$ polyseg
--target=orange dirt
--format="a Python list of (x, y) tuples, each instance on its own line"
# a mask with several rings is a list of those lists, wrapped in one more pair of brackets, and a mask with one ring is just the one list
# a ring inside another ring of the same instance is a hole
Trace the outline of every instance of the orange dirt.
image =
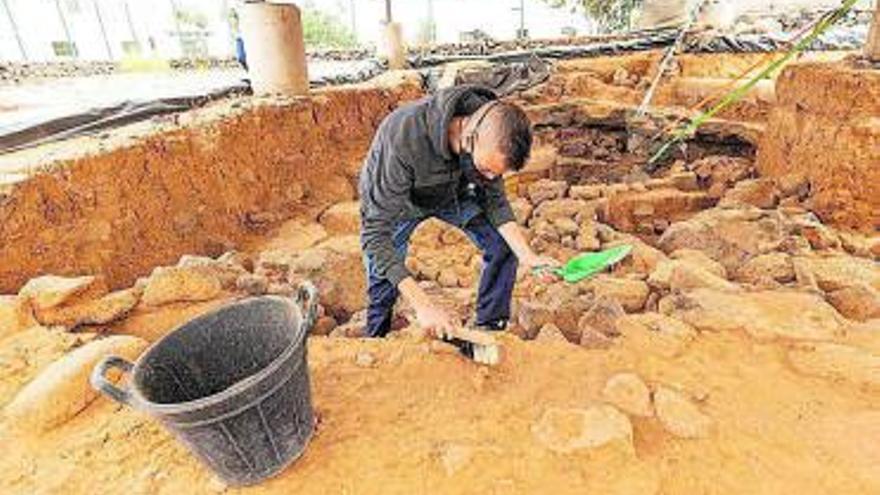
[[(588, 493), (730, 493), (873, 494), (880, 490), (877, 395), (857, 386), (804, 376), (787, 365), (785, 344), (758, 344), (741, 334), (703, 334), (690, 344), (673, 351), (648, 331), (632, 331), (609, 351), (587, 351), (566, 343), (523, 342), (513, 337), (504, 338), (505, 358), (500, 368), (484, 369), (413, 338), (372, 341), (312, 337), (309, 343), (309, 357), (319, 428), (304, 457), (278, 477), (241, 493)], [(37, 441), (8, 443), (0, 464), (0, 492), (11, 494), (52, 493), (93, 493), (96, 486), (106, 493), (213, 493), (225, 488), (152, 419), (101, 398), (78, 417)], [(531, 428), (548, 407), (583, 407), (597, 401), (608, 376), (619, 371), (635, 371), (651, 386), (666, 384), (698, 399), (700, 408), (713, 419), (712, 433), (705, 439), (678, 439), (667, 434), (654, 418), (633, 418), (634, 449), (611, 445), (596, 450), (567, 454), (553, 453), (536, 440)], [(860, 345), (880, 349), (880, 335), (859, 335)], [(355, 364), (358, 353), (370, 353), (376, 360), (372, 368)], [(184, 318), (171, 311), (166, 322)]]
[(419, 95), (420, 90), (415, 84), (405, 84), (392, 89), (354, 89), (325, 91), (307, 100), (271, 102), (236, 109), (234, 102), (217, 118), (189, 128), (153, 135), (125, 148), (56, 164), (56, 171), (39, 174), (15, 186), (0, 203), (0, 293), (14, 292), (30, 277), (47, 272), (64, 275), (104, 273), (114, 287), (127, 286), (155, 266), (170, 263), (186, 252), (218, 255), (293, 213), (317, 212), (333, 202), (354, 197), (354, 176), (377, 125), (399, 102)]
[(797, 64), (785, 70), (778, 80), (777, 89), (779, 104), (772, 112), (767, 130), (760, 144), (757, 164), (760, 172), (768, 176), (781, 177), (791, 173), (805, 175), (812, 183), (814, 197), (812, 207), (823, 220), (834, 225), (867, 232), (877, 232), (880, 228), (880, 123), (880, 70), (855, 69), (842, 62), (835, 64)]

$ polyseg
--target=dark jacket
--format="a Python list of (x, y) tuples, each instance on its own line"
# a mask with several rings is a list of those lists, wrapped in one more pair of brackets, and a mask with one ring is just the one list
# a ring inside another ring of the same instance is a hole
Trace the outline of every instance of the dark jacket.
[(359, 185), (361, 224), (361, 244), (364, 251), (370, 258), (379, 276), (387, 279), (395, 286), (409, 275), (403, 255), (395, 252), (392, 239), (395, 227), (399, 221), (429, 217), (434, 212), (457, 204), (467, 190), (473, 191), (476, 186), (478, 202), (489, 220), (496, 227), (515, 219), (504, 192), (502, 179), (498, 178), (484, 186), (473, 185), (465, 178), (459, 157), (453, 154), (448, 143), (448, 127), (453, 117), (472, 114), (483, 104), (498, 97), (489, 88), (467, 85), (440, 90), (435, 94), (404, 106), (391, 113), (379, 126), (360, 174)]

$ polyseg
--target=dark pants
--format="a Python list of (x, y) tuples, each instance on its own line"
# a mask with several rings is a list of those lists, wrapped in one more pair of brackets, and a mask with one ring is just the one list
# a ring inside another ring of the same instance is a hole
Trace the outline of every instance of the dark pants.
[[(469, 202), (461, 202), (460, 207), (438, 212), (433, 216), (462, 229), (483, 254), (483, 266), (478, 291), (476, 315), (476, 325), (502, 330), (510, 317), (510, 303), (517, 272), (517, 260), (505, 241), (476, 204)], [(383, 337), (390, 331), (394, 305), (399, 295), (399, 290), (387, 280), (377, 275), (369, 256), (365, 256), (365, 261), (368, 280), (368, 295), (369, 301), (367, 319), (366, 334), (371, 337)], [(409, 239), (416, 228), (425, 218), (404, 221), (398, 224), (393, 235), (394, 248), (405, 258), (407, 252)]]

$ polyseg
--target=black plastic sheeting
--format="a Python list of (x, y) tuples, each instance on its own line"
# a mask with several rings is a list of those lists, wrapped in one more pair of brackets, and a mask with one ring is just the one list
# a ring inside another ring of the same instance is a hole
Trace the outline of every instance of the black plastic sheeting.
[[(495, 64), (485, 67), (464, 67), (455, 76), (454, 84), (477, 84), (489, 87), (501, 96), (528, 89), (544, 82), (549, 78), (552, 66), (549, 62), (534, 56), (523, 61)], [(423, 87), (429, 92), (436, 92), (443, 70), (435, 68), (422, 69)]]
[(239, 94), (246, 94), (250, 92), (250, 87), (243, 83), (241, 85), (220, 89), (204, 95), (160, 99), (148, 101), (126, 101), (119, 104), (106, 107), (89, 109), (85, 112), (36, 123), (26, 123), (15, 129), (0, 136), (0, 153), (13, 151), (78, 136), (92, 134), (161, 115), (189, 110), (206, 104), (211, 101)]

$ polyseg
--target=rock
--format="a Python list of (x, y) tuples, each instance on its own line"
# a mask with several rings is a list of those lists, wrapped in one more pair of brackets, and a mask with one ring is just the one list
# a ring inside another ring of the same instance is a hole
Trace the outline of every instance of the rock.
[(588, 349), (608, 349), (612, 346), (614, 342), (612, 338), (597, 330), (590, 327), (581, 327), (581, 332), (579, 344), (582, 347)]
[(365, 322), (349, 322), (338, 326), (329, 333), (329, 337), (340, 338), (361, 338), (366, 336), (365, 331)]
[(564, 454), (584, 449), (592, 449), (619, 442), (625, 446), (628, 451), (632, 451), (632, 426), (627, 416), (612, 406), (602, 404), (583, 409), (549, 407), (531, 429), (536, 441), (551, 451)]
[(534, 207), (526, 199), (518, 197), (510, 200), (510, 205), (516, 219), (520, 225), (527, 225), (534, 209)]
[(700, 182), (710, 187), (713, 187), (722, 194), (725, 189), (750, 176), (753, 172), (753, 163), (749, 160), (745, 158), (726, 156), (723, 155), (719, 156), (710, 156), (696, 161), (689, 166), (696, 174)]
[(781, 197), (795, 197), (797, 200), (802, 201), (808, 197), (810, 192), (810, 182), (803, 174), (795, 173), (791, 173), (782, 176), (776, 179), (780, 194)]
[(810, 376), (816, 376), (829, 379), (850, 382), (856, 385), (880, 390), (880, 356), (865, 349), (844, 345), (828, 343), (818, 343), (814, 344), (805, 344), (788, 351), (788, 360), (792, 367), (800, 373)]
[(597, 199), (603, 196), (603, 185), (573, 185), (569, 190), (569, 196), (574, 199), (589, 200)]
[(759, 255), (748, 260), (738, 269), (734, 275), (734, 279), (743, 282), (765, 287), (772, 286), (776, 283), (789, 283), (794, 281), (796, 277), (794, 267), (788, 254), (776, 252)]
[(44, 310), (36, 311), (36, 318), (43, 326), (62, 326), (73, 329), (83, 325), (100, 325), (110, 323), (120, 319), (130, 312), (139, 302), (141, 298), (141, 291), (133, 288), (110, 293), (98, 299), (57, 306)]
[(36, 310), (48, 309), (62, 304), (74, 298), (85, 298), (89, 296), (98, 296), (106, 294), (108, 290), (103, 279), (95, 276), (87, 276), (71, 278), (51, 275), (45, 275), (30, 280), (21, 288), (18, 295), (30, 301), (32, 307)]
[(560, 199), (564, 197), (568, 189), (568, 184), (564, 181), (554, 181), (547, 179), (541, 179), (529, 185), (528, 190), (528, 197), (532, 204), (537, 205), (548, 200)]
[(777, 246), (786, 234), (780, 215), (749, 207), (748, 208), (726, 209), (715, 208), (699, 213), (687, 221), (674, 223), (665, 231), (658, 241), (658, 246), (665, 252), (670, 253), (679, 249), (686, 248), (703, 251), (710, 258), (722, 264), (729, 273), (733, 273), (742, 264), (749, 259), (768, 250), (768, 246)]
[(322, 213), (319, 218), (319, 222), (329, 234), (333, 235), (338, 234), (357, 234), (360, 230), (360, 203), (357, 201), (340, 202), (333, 205)]
[(575, 247), (580, 251), (597, 251), (601, 248), (601, 244), (598, 238), (598, 236), (595, 222), (586, 222), (580, 225), (575, 242)]
[(648, 278), (648, 283), (652, 286), (660, 289), (677, 291), (701, 288), (709, 288), (721, 291), (736, 291), (741, 290), (738, 286), (716, 275), (689, 261), (681, 260), (669, 260), (660, 263)]
[(337, 327), (337, 322), (332, 316), (324, 315), (318, 318), (315, 323), (311, 330), (310, 334), (318, 336), (327, 336)]
[(573, 218), (565, 217), (558, 217), (552, 220), (552, 224), (560, 237), (575, 235), (579, 234), (580, 228), (577, 222), (575, 222)]
[(14, 334), (31, 327), (37, 325), (29, 302), (26, 298), (18, 296), (0, 296), (0, 340), (7, 336)]
[(696, 249), (682, 248), (674, 251), (668, 256), (674, 260), (682, 260), (699, 267), (705, 271), (723, 279), (727, 279), (728, 275), (725, 267), (702, 251)]
[(560, 329), (554, 323), (547, 323), (541, 327), (537, 335), (534, 340), (537, 342), (557, 342), (568, 343), (568, 341)]
[(656, 218), (672, 222), (686, 219), (697, 212), (714, 205), (714, 200), (704, 193), (700, 192), (686, 192), (673, 189), (658, 189), (640, 193), (630, 193), (620, 194), (610, 197), (608, 205), (608, 213), (606, 221), (616, 229), (626, 232), (632, 232), (636, 230), (637, 225), (644, 223), (652, 223)]
[(643, 309), (648, 296), (650, 292), (648, 285), (643, 281), (631, 279), (613, 277), (605, 275), (600, 275), (590, 281), (590, 286), (593, 290), (595, 295), (601, 298), (607, 298), (617, 301), (623, 308), (627, 312), (637, 312)]
[(777, 338), (796, 340), (830, 340), (842, 330), (842, 317), (818, 295), (804, 292), (781, 290), (750, 292), (727, 292), (710, 289), (697, 289), (681, 294), (668, 296), (660, 301), (660, 312), (679, 319), (703, 331), (743, 331), (760, 340), (771, 340)]
[[(847, 251), (850, 255), (871, 259), (875, 259), (876, 262), (879, 257), (872, 254), (872, 248), (875, 242), (871, 239), (854, 233), (844, 232), (837, 232), (838, 236), (840, 239), (843, 249)], [(880, 242), (875, 243), (879, 246), (880, 246)]]
[(26, 385), (3, 410), (8, 424), (20, 433), (28, 435), (38, 435), (62, 424), (74, 417), (98, 397), (98, 393), (90, 386), (89, 377), (97, 363), (105, 357), (113, 355), (133, 360), (147, 347), (148, 342), (135, 337), (118, 335), (96, 340), (76, 349), (50, 365), (32, 381)]
[(653, 415), (653, 410), (651, 402), (651, 394), (649, 388), (639, 376), (633, 373), (618, 373), (609, 378), (602, 392), (602, 396), (605, 401), (617, 407), (624, 412), (636, 416), (645, 417), (649, 417)]
[(183, 255), (176, 266), (180, 268), (189, 269), (201, 272), (209, 276), (213, 276), (219, 280), (222, 288), (229, 290), (235, 288), (237, 279), (241, 276), (248, 274), (247, 270), (241, 265), (234, 263), (223, 262), (208, 257), (188, 255)]
[(588, 311), (582, 315), (578, 322), (578, 328), (583, 332), (591, 330), (595, 330), (608, 337), (615, 337), (620, 335), (616, 325), (616, 320), (626, 314), (623, 308), (616, 300), (606, 297), (599, 297)]
[(535, 338), (542, 327), (550, 323), (554, 324), (565, 336), (569, 342), (580, 343), (581, 334), (578, 323), (580, 316), (588, 307), (589, 303), (571, 294), (564, 294), (556, 297), (548, 296), (542, 297), (538, 300), (532, 299), (520, 300), (516, 307), (517, 321), (524, 331), (529, 340)]
[(287, 277), (290, 282), (296, 284), (303, 280), (313, 280), (321, 296), (321, 300), (328, 313), (339, 321), (346, 321), (355, 313), (366, 306), (366, 278), (358, 235), (349, 235), (332, 238), (300, 253), (291, 263), (291, 274)]
[(841, 246), (841, 241), (837, 234), (829, 228), (823, 225), (814, 215), (810, 214), (795, 219), (791, 227), (793, 233), (803, 236), (809, 243), (812, 248), (816, 250), (824, 250), (839, 249)]
[(235, 286), (237, 290), (252, 296), (258, 296), (266, 294), (269, 286), (269, 282), (267, 278), (263, 276), (254, 274), (244, 274), (237, 278)]
[[(688, 171), (670, 174), (666, 179), (671, 187), (680, 191), (691, 192), (700, 190), (699, 182), (696, 173)], [(655, 189), (657, 187), (651, 187), (651, 189)]]
[(254, 259), (249, 254), (236, 251), (228, 251), (217, 258), (217, 262), (227, 265), (240, 267), (246, 271), (251, 272), (254, 270), (255, 266)]
[(374, 355), (366, 351), (361, 351), (356, 354), (355, 360), (355, 364), (359, 367), (365, 368), (369, 368), (373, 367), (376, 363), (376, 359)]
[(212, 273), (197, 267), (156, 267), (149, 278), (142, 297), (143, 304), (150, 306), (158, 306), (175, 302), (186, 302), (211, 300), (219, 296), (222, 290), (221, 281)]
[(858, 321), (865, 321), (877, 318), (880, 318), (880, 292), (867, 284), (853, 286), (842, 288), (827, 294), (826, 298), (831, 305), (846, 318)]
[(660, 422), (669, 433), (681, 438), (704, 438), (709, 435), (712, 425), (712, 419), (704, 414), (688, 399), (677, 392), (664, 386), (660, 386), (654, 391), (653, 401), (656, 414)]
[(793, 261), (801, 264), (804, 270), (808, 271), (822, 290), (830, 292), (849, 287), (868, 285), (876, 290), (880, 290), (880, 265), (870, 260), (846, 255), (795, 257)]
[(601, 248), (606, 249), (622, 245), (630, 245), (632, 249), (629, 255), (618, 263), (612, 270), (614, 275), (635, 274), (648, 275), (655, 269), (660, 262), (668, 259), (666, 255), (661, 251), (634, 237), (630, 237), (605, 243)]
[(776, 207), (780, 199), (780, 195), (774, 180), (770, 178), (761, 178), (757, 179), (745, 180), (739, 182), (731, 189), (726, 192), (722, 201), (724, 203), (739, 203), (746, 204), (765, 209), (771, 209)]
[(548, 200), (538, 205), (534, 210), (530, 226), (536, 225), (542, 221), (553, 222), (555, 218), (565, 217), (574, 219), (576, 223), (580, 224), (595, 218), (596, 212), (595, 206), (591, 206), (587, 201), (566, 198), (562, 199)]

